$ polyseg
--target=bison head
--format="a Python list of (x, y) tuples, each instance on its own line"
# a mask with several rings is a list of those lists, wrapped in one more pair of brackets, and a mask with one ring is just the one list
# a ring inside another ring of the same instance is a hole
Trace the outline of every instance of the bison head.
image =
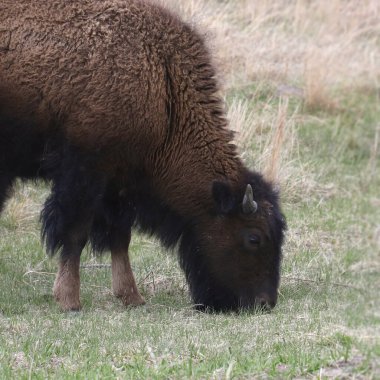
[(245, 179), (241, 184), (233, 186), (227, 182), (214, 181), (211, 191), (213, 206), (208, 213), (201, 217), (198, 224), (192, 227), (190, 232), (186, 233), (183, 237), (180, 248), (181, 258), (181, 265), (185, 272), (193, 299), (198, 309), (205, 310), (225, 311), (259, 307), (267, 309), (274, 307), (277, 301), (277, 296), (281, 258), (281, 248), (285, 226), (285, 221), (278, 204), (278, 196), (271, 186), (257, 173), (248, 173)]

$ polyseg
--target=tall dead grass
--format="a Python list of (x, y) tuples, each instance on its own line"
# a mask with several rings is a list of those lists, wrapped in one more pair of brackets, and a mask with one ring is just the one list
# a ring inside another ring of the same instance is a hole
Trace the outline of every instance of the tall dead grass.
[(289, 111), (289, 99), (285, 97), (280, 98), (279, 104), (268, 102), (264, 110), (261, 109), (261, 103), (255, 101), (253, 96), (252, 104), (246, 100), (235, 99), (229, 107), (228, 114), (231, 129), (235, 132), (235, 141), (239, 147), (243, 160), (250, 166), (259, 171), (279, 189), (280, 187), (285, 197), (285, 203), (293, 203), (301, 200), (315, 191), (318, 175), (314, 169), (310, 167), (310, 163), (302, 163), (298, 156), (298, 147), (299, 143), (296, 130), (298, 110)]
[(376, 0), (364, 0), (359, 2), (355, 0), (299, 0), (291, 2), (284, 0), (264, 1), (239, 0), (223, 2), (212, 0), (205, 1), (199, 0), (162, 0), (162, 2), (179, 11), (186, 19), (199, 25), (201, 30), (209, 30), (212, 36), (211, 40), (226, 88), (235, 88), (254, 81), (269, 80), (277, 84), (286, 83), (296, 84), (303, 87), (307, 105), (313, 108), (335, 107), (338, 101), (333, 90), (337, 87), (380, 87), (380, 2)]
[(8, 199), (1, 215), (1, 218), (5, 220), (6, 224), (10, 227), (22, 231), (33, 231), (35, 227), (33, 221), (35, 221), (40, 212), (41, 204), (47, 195), (47, 190), (40, 187), (36, 188), (33, 183), (23, 183), (20, 181), (14, 185), (14, 196)]

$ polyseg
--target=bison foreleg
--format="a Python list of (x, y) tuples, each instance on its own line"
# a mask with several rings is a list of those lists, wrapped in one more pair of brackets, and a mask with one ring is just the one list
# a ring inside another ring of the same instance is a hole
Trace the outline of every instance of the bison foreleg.
[(122, 299), (123, 303), (127, 305), (137, 306), (146, 303), (137, 288), (129, 260), (128, 251), (131, 235), (131, 228), (134, 222), (136, 216), (136, 212), (134, 204), (129, 198), (126, 190), (122, 191), (109, 185), (101, 204), (96, 211), (96, 215), (92, 226), (91, 237), (91, 243), (95, 251), (101, 252), (110, 249), (112, 262), (112, 286), (114, 295)]
[(127, 306), (127, 305), (136, 306), (145, 304), (145, 300), (140, 294), (137, 288), (132, 270), (129, 259), (128, 252), (126, 249), (125, 251), (119, 250), (111, 250), (112, 266), (112, 284), (114, 295), (122, 299), (123, 303)]
[(53, 293), (54, 297), (59, 304), (62, 310), (67, 311), (77, 311), (81, 309), (80, 298), (80, 277), (79, 273), (80, 257), (80, 251), (78, 252), (72, 252), (68, 255), (62, 255), (59, 262), (59, 266), (53, 289)]

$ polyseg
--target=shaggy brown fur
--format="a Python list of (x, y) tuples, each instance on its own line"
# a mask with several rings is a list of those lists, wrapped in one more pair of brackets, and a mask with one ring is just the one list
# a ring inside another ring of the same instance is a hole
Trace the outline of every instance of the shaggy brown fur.
[[(273, 306), (276, 301), (284, 222), (279, 209), (275, 192), (259, 175), (248, 171), (237, 156), (235, 146), (231, 144), (232, 134), (227, 128), (209, 53), (201, 36), (188, 25), (163, 8), (145, 1), (16, 1), (3, 0), (0, 5), (0, 172), (0, 204), (4, 200), (14, 178), (47, 178), (53, 182), (52, 194), (47, 201), (43, 212), (44, 234), (49, 251), (61, 250), (62, 263), (55, 285), (55, 293), (63, 309), (78, 309), (79, 294), (79, 277), (76, 267), (70, 277), (64, 274), (76, 265), (68, 266), (67, 262), (75, 262), (89, 236), (95, 249), (112, 249), (114, 284), (120, 283), (137, 291), (128, 260), (129, 229), (134, 222), (144, 230), (158, 235), (166, 245), (173, 245), (180, 240), (180, 261), (189, 282), (194, 302), (216, 309), (225, 309), (255, 305), (265, 298)], [(252, 185), (259, 211), (250, 217), (241, 215), (241, 202), (248, 182)], [(253, 234), (261, 243), (253, 248), (247, 243)], [(130, 292), (115, 285), (119, 294), (127, 300)], [(120, 259), (122, 251), (127, 257)]]

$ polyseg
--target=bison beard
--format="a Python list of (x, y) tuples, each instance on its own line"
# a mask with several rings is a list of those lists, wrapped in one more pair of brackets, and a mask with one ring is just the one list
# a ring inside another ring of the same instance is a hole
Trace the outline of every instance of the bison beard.
[(247, 170), (237, 155), (227, 123), (211, 60), (202, 38), (194, 29), (163, 8), (145, 1), (63, 2), (42, 2), (34, 8), (27, 1), (5, 1), (0, 17), (0, 44), (0, 80), (0, 211), (15, 179), (43, 178), (52, 184), (52, 189), (41, 214), (43, 239), (50, 254), (60, 253), (59, 267), (54, 286), (54, 295), (63, 310), (78, 310), (81, 306), (79, 268), (82, 249), (89, 241), (95, 252), (111, 251), (113, 292), (127, 305), (139, 305), (145, 302), (138, 291), (128, 258), (128, 250), (133, 227), (158, 237), (166, 247), (178, 247), (180, 264), (188, 282), (193, 301), (198, 309), (223, 311), (260, 306), (272, 307), (276, 304), (285, 221), (280, 210), (277, 192), (260, 174)]

